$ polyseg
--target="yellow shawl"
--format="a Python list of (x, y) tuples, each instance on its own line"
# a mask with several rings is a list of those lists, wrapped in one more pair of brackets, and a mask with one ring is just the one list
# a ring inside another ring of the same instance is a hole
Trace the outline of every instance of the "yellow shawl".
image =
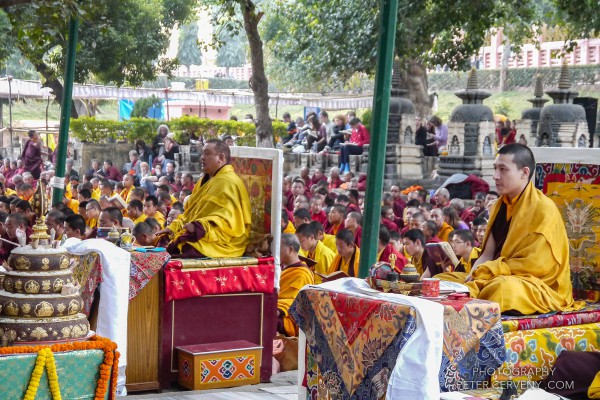
[[(349, 264), (350, 260), (346, 261), (341, 255), (337, 254), (334, 259), (328, 272), (330, 274), (331, 274), (337, 271), (341, 271), (352, 277), (358, 277), (359, 268), (360, 250), (359, 248), (355, 246), (355, 253), (353, 259), (353, 264), (351, 267)], [(350, 268), (352, 268), (352, 273), (350, 272)]]
[[(569, 244), (563, 220), (555, 204), (549, 199), (530, 182), (520, 197), (513, 211), (509, 230), (499, 258), (480, 264), (473, 273), (473, 281), (467, 283), (474, 297), (499, 302), (502, 312), (510, 310), (518, 311), (525, 315), (577, 309), (581, 307), (580, 302), (575, 302), (572, 296), (569, 259)], [(485, 249), (493, 224), (503, 202), (497, 201), (492, 212), (482, 247)]]
[[(231, 165), (225, 165), (214, 176), (204, 183), (200, 181), (196, 184), (193, 192), (188, 202), (185, 212), (168, 227), (175, 233), (175, 239), (185, 233), (184, 225), (193, 222), (199, 222), (206, 232), (203, 238), (198, 241), (188, 243), (205, 256), (213, 258), (234, 257), (239, 257), (243, 255), (250, 237), (251, 217), (250, 200), (245, 185), (235, 172)], [(181, 243), (177, 246), (181, 249), (185, 243)]]
[[(317, 241), (317, 244), (313, 254), (310, 254), (302, 249), (300, 250), (299, 255), (310, 258), (318, 263), (314, 266), (314, 271), (320, 273), (324, 275), (328, 274), (329, 268), (335, 257), (335, 253), (325, 246), (321, 241)], [(315, 283), (322, 283), (322, 278), (315, 274)]]
[(277, 308), (281, 310), (284, 324), (284, 328), (287, 334), (291, 336), (297, 336), (297, 326), (288, 314), (288, 311), (299, 292), (305, 285), (311, 285), (315, 283), (313, 273), (309, 268), (305, 266), (299, 266), (289, 267), (282, 270), (280, 280), (280, 290), (278, 296)]
[(334, 252), (334, 254), (337, 254), (336, 239), (335, 235), (326, 234), (325, 233), (322, 241), (325, 246)]
[[(286, 233), (295, 234), (296, 230), (294, 226), (291, 222), (292, 221), (288, 221), (288, 223), (283, 233)], [(285, 212), (284, 210), (283, 212)]]

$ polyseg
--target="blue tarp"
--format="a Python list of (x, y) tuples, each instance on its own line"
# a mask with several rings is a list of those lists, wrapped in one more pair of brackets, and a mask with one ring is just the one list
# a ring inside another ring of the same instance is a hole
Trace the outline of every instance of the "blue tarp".
[[(119, 121), (128, 120), (130, 119), (133, 108), (135, 101), (128, 99), (120, 99), (119, 102)], [(147, 117), (161, 120), (165, 119), (165, 113), (164, 101), (161, 100), (161, 107), (151, 107), (148, 111)]]

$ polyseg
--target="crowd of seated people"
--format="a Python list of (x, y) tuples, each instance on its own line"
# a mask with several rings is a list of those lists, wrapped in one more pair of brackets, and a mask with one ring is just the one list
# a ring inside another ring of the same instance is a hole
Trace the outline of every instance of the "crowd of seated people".
[[(535, 162), (531, 151), (524, 145), (514, 143), (502, 146), (496, 159), (494, 179), (498, 191), (478, 192), (471, 199), (453, 198), (447, 188), (441, 187), (430, 194), (421, 187), (415, 186), (403, 190), (399, 185), (393, 185), (382, 196), (378, 253), (377, 261), (389, 261), (391, 253), (396, 255), (396, 268), (400, 273), (408, 261), (415, 266), (422, 279), (431, 277), (463, 283), (468, 286), (472, 296), (499, 302), (502, 312), (525, 314), (575, 309), (579, 306), (570, 295), (569, 264), (562, 249), (567, 247), (564, 225), (556, 208), (531, 182)], [(300, 248), (298, 252), (306, 267), (314, 271), (314, 281), (318, 283), (331, 274), (341, 271), (351, 277), (357, 276), (362, 236), (362, 216), (364, 209), (364, 192), (352, 183), (353, 176), (339, 176), (339, 170), (334, 168), (326, 179), (318, 168), (311, 176), (309, 169), (303, 168), (298, 176), (290, 175), (284, 178), (281, 230), (287, 234), (296, 234)], [(442, 264), (427, 251), (427, 244), (447, 241), (459, 261), (458, 265)]]
[[(97, 237), (101, 229), (131, 228), (139, 244), (165, 247), (175, 257), (240, 257), (249, 241), (251, 221), (248, 192), (231, 165), (229, 147), (225, 141), (213, 140), (203, 145), (201, 159), (204, 174), (197, 183), (191, 175), (179, 173), (172, 157), (175, 150), (167, 126), (161, 126), (151, 147), (140, 141), (129, 155), (129, 162), (119, 169), (111, 160), (93, 160), (89, 170), (80, 176), (68, 165), (71, 174), (66, 177), (64, 198), (52, 206), (47, 218), (49, 227), (58, 241), (74, 236), (81, 239)], [(527, 201), (542, 203), (535, 188), (531, 189), (532, 153), (522, 144), (508, 143), (500, 147), (494, 179), (499, 192), (475, 193), (472, 199), (453, 198), (447, 188), (441, 187), (431, 194), (421, 187), (404, 188), (394, 184), (382, 196), (377, 261), (389, 262), (392, 257), (399, 273), (410, 261), (423, 278), (438, 276), (444, 279), (461, 281), (472, 286), (472, 294), (485, 297), (492, 286), (497, 293), (503, 293), (500, 280), (489, 286), (496, 274), (510, 274), (513, 263), (503, 261), (493, 268), (489, 267), (502, 257), (509, 258), (518, 252), (518, 246), (505, 244), (517, 224), (511, 214), (528, 195)], [(363, 233), (364, 194), (366, 187), (366, 175), (355, 176), (343, 161), (339, 168), (332, 168), (327, 175), (321, 169), (302, 168), (297, 175), (287, 175), (283, 182), (281, 231), (285, 234), (280, 247), (293, 268), (309, 268), (313, 282), (319, 283), (328, 275), (340, 271), (351, 277), (357, 277)], [(28, 238), (36, 218), (30, 204), (38, 181), (48, 181), (53, 173), (43, 170), (38, 178), (28, 171), (17, 171), (8, 178), (0, 175), (0, 235), (5, 239), (0, 246), (0, 260), (6, 260), (16, 242)], [(357, 135), (368, 143), (368, 131), (354, 115), (348, 122), (341, 114), (329, 122), (327, 112), (308, 117), (307, 149), (345, 152), (344, 147), (352, 144)], [(428, 253), (427, 244), (448, 241), (460, 262), (458, 266), (439, 265)], [(508, 302), (518, 312), (573, 307), (572, 298), (564, 304), (535, 304), (528, 308)], [(286, 114), (290, 144), (300, 139), (299, 126)], [(426, 138), (439, 146), (444, 132), (440, 119), (429, 122), (439, 130)], [(537, 241), (545, 231), (542, 222), (528, 245), (546, 251), (545, 244)], [(282, 329), (291, 333), (286, 307), (281, 306)], [(530, 289), (541, 282), (513, 281)], [(12, 163), (5, 162), (0, 172), (11, 174)], [(126, 206), (114, 201), (119, 196)], [(289, 266), (283, 261), (284, 273)], [(307, 277), (304, 271), (294, 273)]]

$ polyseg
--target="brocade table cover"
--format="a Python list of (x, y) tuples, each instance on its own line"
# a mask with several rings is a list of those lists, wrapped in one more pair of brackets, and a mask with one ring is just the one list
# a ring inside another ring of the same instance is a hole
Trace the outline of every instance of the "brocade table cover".
[(170, 260), (170, 255), (166, 252), (150, 252), (144, 253), (135, 251), (131, 253), (130, 277), (129, 288), (129, 300), (131, 301), (146, 285)]
[[(299, 295), (290, 309), (290, 313), (306, 336), (307, 346), (305, 383), (309, 399), (380, 399), (385, 393), (389, 378), (401, 349), (416, 327), (415, 310), (411, 307), (387, 302), (380, 299), (359, 297), (337, 292), (312, 289), (304, 289)], [(465, 390), (477, 386), (477, 382), (487, 381), (505, 359), (505, 345), (498, 303), (468, 298), (463, 300), (447, 300), (439, 302), (444, 306), (444, 337), (441, 369), (439, 374), (440, 390), (445, 391)]]
[[(72, 256), (72, 263), (74, 278), (81, 286), (81, 293), (84, 303), (83, 311), (88, 317), (96, 288), (102, 281), (102, 267), (100, 258), (96, 252), (81, 256)], [(154, 275), (164, 267), (170, 259), (170, 255), (166, 252), (149, 252), (145, 253), (137, 252), (132, 252), (131, 255), (129, 288), (129, 300), (131, 301), (146, 285)]]

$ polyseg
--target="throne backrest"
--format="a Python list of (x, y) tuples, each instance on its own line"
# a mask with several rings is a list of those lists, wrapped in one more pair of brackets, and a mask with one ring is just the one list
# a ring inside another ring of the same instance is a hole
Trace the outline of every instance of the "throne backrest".
[(600, 199), (598, 195), (600, 187), (600, 149), (562, 148), (549, 148), (532, 148), (536, 159), (535, 183), (536, 187), (544, 192), (556, 205), (562, 216), (569, 240), (569, 256), (574, 298), (596, 302), (600, 301), (600, 247), (596, 245), (600, 237)]
[(283, 168), (283, 153), (276, 149), (256, 148), (236, 146), (231, 148), (232, 159), (231, 163), (235, 171), (245, 184), (249, 195), (251, 204), (252, 222), (251, 230), (253, 235), (271, 234), (273, 238), (271, 251), (275, 258), (276, 265), (279, 265), (279, 254), (281, 227), (282, 184)]

